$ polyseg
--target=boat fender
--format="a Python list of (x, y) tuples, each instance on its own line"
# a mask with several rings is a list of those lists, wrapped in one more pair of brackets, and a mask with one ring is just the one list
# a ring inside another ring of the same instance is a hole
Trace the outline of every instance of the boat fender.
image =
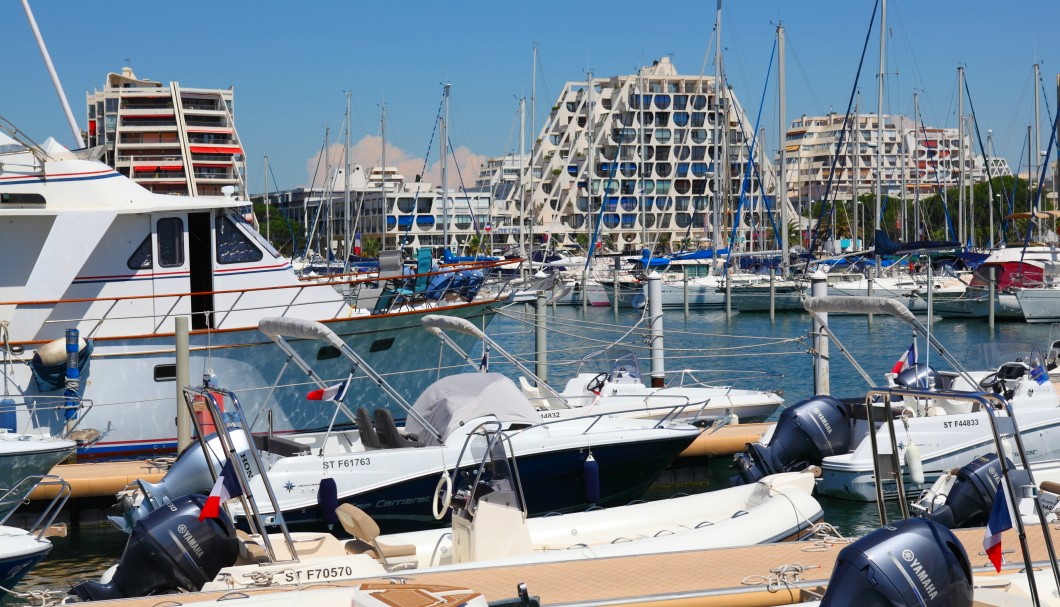
[[(68, 355), (66, 348), (66, 339), (62, 338), (48, 342), (37, 349), (34, 358), (39, 360), (41, 364), (46, 366), (61, 365), (65, 365), (67, 361)], [(78, 343), (78, 353), (82, 352), (88, 344), (84, 338), (79, 338)]]
[[(30, 366), (38, 392), (51, 392), (61, 389), (66, 386), (68, 356), (66, 339), (62, 338), (44, 344), (34, 352)], [(79, 376), (83, 377), (93, 349), (92, 341), (79, 338), (77, 346), (78, 350), (77, 367)]]
[(583, 475), (586, 500), (590, 504), (596, 504), (600, 498), (600, 489), (599, 466), (595, 459), (590, 452), (583, 464)]
[(909, 443), (905, 450), (905, 462), (912, 482), (918, 485), (923, 485), (925, 482), (925, 478), (923, 465), (920, 448), (914, 443)]
[(317, 496), (317, 502), (321, 517), (324, 523), (331, 527), (339, 522), (338, 516), (336, 511), (338, 506), (337, 486), (334, 478), (326, 477), (320, 480)]

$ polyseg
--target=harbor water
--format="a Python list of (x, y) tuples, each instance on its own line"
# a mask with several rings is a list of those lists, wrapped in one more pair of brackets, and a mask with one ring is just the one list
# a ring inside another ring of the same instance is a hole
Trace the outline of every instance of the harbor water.
[[(780, 389), (789, 405), (813, 394), (813, 369), (809, 318), (806, 314), (778, 313), (772, 322), (767, 314), (726, 314), (724, 310), (693, 310), (686, 316), (682, 310), (669, 310), (664, 313), (667, 373), (687, 370), (699, 380), (748, 388)], [(547, 317), (549, 331), (547, 349), (549, 382), (560, 387), (574, 375), (579, 359), (617, 340), (636, 349), (645, 375), (649, 372), (648, 325), (641, 310), (599, 308), (549, 307)], [(111, 527), (70, 527), (67, 536), (52, 538), (54, 549), (19, 585), (19, 591), (67, 588), (82, 579), (95, 579), (118, 560), (127, 536)], [(891, 317), (833, 316), (829, 322), (842, 344), (878, 384), (912, 342), (912, 329)], [(1046, 351), (1052, 339), (1060, 339), (1060, 328), (1022, 323), (999, 323), (991, 333), (984, 321), (935, 320), (932, 333), (959, 360), (981, 345), (1029, 343)], [(712, 461), (683, 461), (660, 478), (647, 497), (658, 499), (681, 493), (695, 493), (726, 487), (733, 471), (730, 458), (717, 458)], [(517, 304), (504, 310), (488, 327), (488, 333), (509, 351), (534, 368), (534, 308)], [(822, 499), (826, 520), (845, 535), (860, 535), (878, 527), (877, 505)], [(841, 397), (860, 396), (868, 386), (833, 341), (831, 348), (831, 394)], [(491, 362), (491, 370), (512, 374), (514, 370)], [(948, 368), (932, 352), (931, 365), (941, 369)], [(24, 599), (8, 596), (6, 604), (26, 603)], [(928, 350), (921, 340), (919, 347), (922, 363)]]

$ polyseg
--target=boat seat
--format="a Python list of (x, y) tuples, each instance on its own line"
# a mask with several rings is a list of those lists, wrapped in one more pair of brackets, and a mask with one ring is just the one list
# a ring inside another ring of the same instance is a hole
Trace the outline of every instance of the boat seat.
[(392, 567), (386, 559), (416, 555), (416, 546), (411, 544), (392, 545), (382, 544), (377, 541), (380, 531), (377, 523), (365, 512), (352, 504), (345, 503), (337, 507), (336, 511), (340, 524), (354, 538), (346, 542), (345, 549), (348, 554), (363, 554), (381, 561), (389, 571)]
[(307, 453), (311, 450), (309, 446), (298, 442), (294, 440), (274, 435), (254, 435), (254, 442), (256, 447), (260, 450), (285, 457), (289, 457)]
[(355, 416), (359, 435), (362, 446), (366, 450), (380, 449), (381, 445), (377, 434), (368, 413), (367, 409), (363, 407), (358, 407), (355, 412)]
[(237, 564), (262, 564), (271, 562), (267, 552), (254, 538), (244, 531), (236, 529), (236, 534), (239, 546), (239, 560)]
[(404, 435), (398, 429), (390, 411), (384, 408), (377, 408), (374, 412), (374, 416), (375, 428), (381, 448), (386, 449), (413, 447), (422, 446), (414, 435)]

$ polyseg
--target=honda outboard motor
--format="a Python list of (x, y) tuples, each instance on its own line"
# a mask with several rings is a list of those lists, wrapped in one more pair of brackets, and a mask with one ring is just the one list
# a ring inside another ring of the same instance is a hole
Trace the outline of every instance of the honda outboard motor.
[(108, 583), (85, 581), (76, 585), (70, 592), (87, 601), (116, 599), (186, 591), (197, 591), (223, 568), (234, 564), (239, 556), (239, 544), (232, 524), (223, 510), (220, 517), (199, 522), (198, 518), (207, 497), (201, 493), (176, 499), (153, 511), (144, 519), (137, 521), (115, 572)]
[(918, 363), (907, 368), (902, 371), (896, 376), (894, 381), (897, 386), (912, 388), (941, 388), (938, 374), (934, 369), (923, 363)]
[(765, 476), (781, 472), (800, 471), (811, 465), (820, 465), (824, 457), (848, 452), (850, 439), (849, 408), (832, 396), (815, 396), (782, 410), (768, 445), (749, 444), (747, 453), (737, 455), (734, 461), (739, 474), (731, 478), (732, 485), (753, 483)]
[(820, 607), (902, 607), (913, 605), (928, 607), (964, 607), (973, 605), (973, 580), (967, 555), (961, 543), (951, 531), (934, 522), (915, 518), (901, 521), (876, 530), (843, 549), (839, 555)]
[[(951, 529), (985, 525), (991, 511), (998, 487), (1003, 478), (997, 455), (992, 453), (979, 456), (960, 469), (943, 505), (930, 512), (924, 513), (923, 517), (941, 524)], [(1006, 459), (1010, 474), (1015, 486), (1031, 484), (1029, 474), (1024, 470), (1013, 470), (1013, 464)]]
[[(210, 471), (200, 443), (196, 441), (184, 450), (166, 473), (162, 480), (157, 483), (152, 483), (142, 480), (135, 481), (143, 498), (138, 500), (126, 492), (120, 495), (118, 506), (122, 511), (122, 517), (108, 517), (114, 525), (127, 533), (131, 533), (136, 522), (142, 519), (159, 507), (176, 499), (190, 494), (210, 491), (214, 483), (214, 478)], [(215, 466), (218, 471), (223, 463), (224, 451), (219, 439), (215, 434), (207, 442)], [(229, 429), (236, 451), (243, 451), (249, 448), (249, 442), (241, 429)]]

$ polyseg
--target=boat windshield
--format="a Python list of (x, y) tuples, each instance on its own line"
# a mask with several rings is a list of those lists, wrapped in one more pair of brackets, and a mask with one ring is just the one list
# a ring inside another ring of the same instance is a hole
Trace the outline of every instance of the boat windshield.
[(1025, 342), (1007, 342), (1003, 343), (982, 343), (971, 346), (961, 361), (963, 367), (969, 370), (993, 370), (1005, 363), (1020, 361), (1027, 362), (1034, 351), (1040, 350), (1040, 347)]
[(244, 216), (238, 213), (230, 213), (227, 217), (243, 230), (243, 232), (256, 241), (261, 248), (266, 251), (275, 258), (280, 257), (280, 253), (255, 229), (247, 221)]
[(631, 349), (613, 346), (601, 351), (596, 352), (585, 357), (579, 361), (577, 373), (590, 373), (594, 374), (607, 373), (613, 378), (621, 377), (639, 380), (641, 376), (641, 372), (637, 356)]

